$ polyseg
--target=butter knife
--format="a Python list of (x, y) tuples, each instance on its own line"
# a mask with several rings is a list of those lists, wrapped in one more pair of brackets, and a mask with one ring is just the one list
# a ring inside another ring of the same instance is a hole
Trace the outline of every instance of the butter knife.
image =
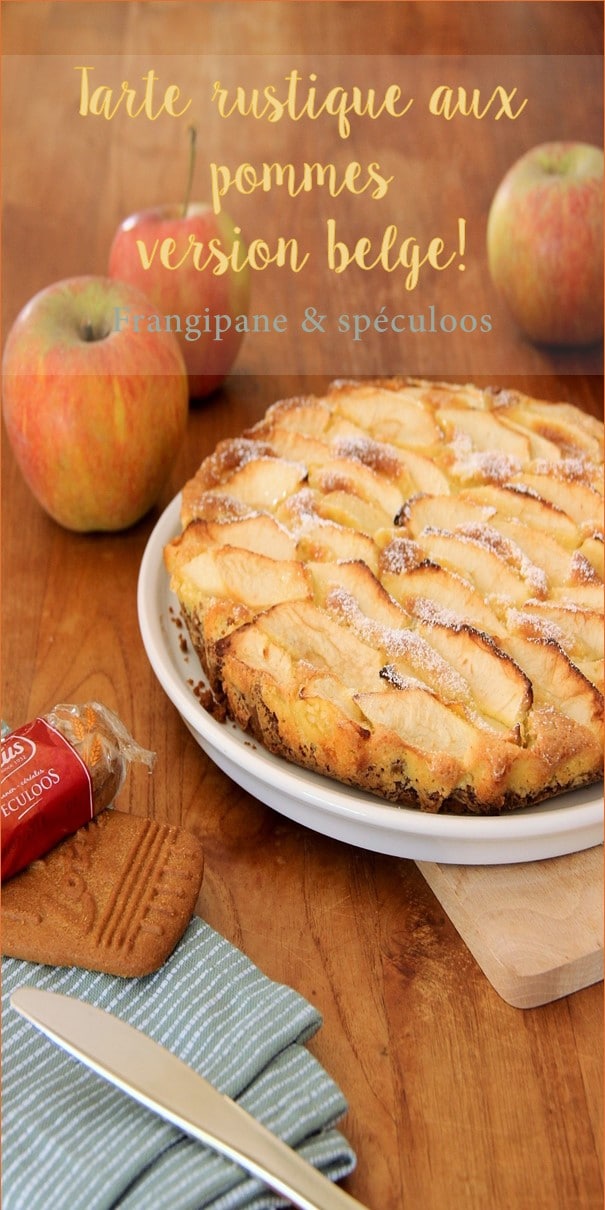
[(12, 1007), (63, 1049), (141, 1104), (216, 1151), (220, 1152), (303, 1210), (363, 1210), (357, 1201), (333, 1183), (228, 1096), (223, 1094), (171, 1052), (136, 1028), (110, 1013), (73, 997), (23, 985), (11, 995)]

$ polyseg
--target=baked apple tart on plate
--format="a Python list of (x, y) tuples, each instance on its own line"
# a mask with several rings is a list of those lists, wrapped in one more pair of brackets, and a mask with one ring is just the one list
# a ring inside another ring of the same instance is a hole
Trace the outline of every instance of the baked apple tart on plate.
[[(570, 404), (543, 402), (515, 392), (393, 378), (334, 382), (324, 395), (278, 401), (249, 431), (222, 442), (202, 464), (154, 533), (140, 572), (139, 609), (143, 638), (156, 673), (197, 737), (227, 724), (238, 744), (227, 769), (237, 779), (244, 749), (262, 761), (248, 788), (289, 775), (298, 781), (292, 797), (305, 797), (310, 783), (323, 795), (392, 816), (433, 818), (427, 836), (497, 835), (512, 817), (536, 818), (536, 803), (570, 810), (591, 811), (587, 844), (599, 843), (597, 812), (603, 759), (603, 426)], [(157, 651), (178, 614), (195, 655), (177, 672)], [(164, 629), (150, 634), (153, 563), (165, 565)], [(203, 689), (190, 661), (197, 656), (203, 673)], [(575, 847), (572, 830), (560, 852)]]

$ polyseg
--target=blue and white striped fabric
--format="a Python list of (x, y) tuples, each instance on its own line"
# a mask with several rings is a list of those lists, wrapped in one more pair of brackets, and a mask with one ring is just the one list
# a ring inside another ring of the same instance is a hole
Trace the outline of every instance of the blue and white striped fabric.
[(333, 1180), (339, 1180), (354, 1168), (355, 1154), (334, 1125), (347, 1109), (341, 1092), (304, 1044), (322, 1024), (318, 1011), (293, 989), (270, 980), (244, 955), (202, 921), (195, 918), (169, 961), (155, 974), (139, 979), (123, 979), (73, 968), (53, 968), (10, 959), (3, 959), (3, 1097), (3, 1210), (176, 1210), (270, 1210), (285, 1203), (231, 1162), (198, 1143), (138, 1104), (57, 1047), (9, 1006), (10, 995), (18, 986), (33, 985), (87, 1000), (122, 1017), (164, 1045), (257, 1117)]

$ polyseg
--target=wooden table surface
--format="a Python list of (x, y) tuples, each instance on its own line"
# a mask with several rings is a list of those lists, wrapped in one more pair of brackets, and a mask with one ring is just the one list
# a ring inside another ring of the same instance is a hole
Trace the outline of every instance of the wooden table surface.
[[(69, 534), (45, 516), (29, 493), (3, 441), (3, 715), (17, 725), (59, 701), (99, 699), (118, 711), (140, 742), (158, 752), (154, 777), (132, 772), (119, 802), (123, 809), (187, 827), (203, 841), (207, 861), (198, 912), (272, 977), (296, 988), (320, 1009), (325, 1023), (310, 1046), (346, 1094), (350, 1109), (341, 1126), (359, 1156), (346, 1188), (372, 1210), (505, 1210), (594, 1210), (602, 1205), (602, 988), (597, 985), (535, 1010), (512, 1009), (492, 989), (412, 861), (368, 852), (303, 828), (253, 799), (218, 770), (194, 742), (148, 666), (136, 618), (137, 577), (144, 548), (160, 512), (219, 439), (240, 432), (279, 397), (320, 388), (335, 374), (374, 372), (374, 358), (386, 370), (510, 383), (549, 399), (566, 398), (599, 416), (602, 396), (601, 349), (563, 353), (536, 349), (521, 339), (492, 291), (483, 252), (486, 207), (498, 181), (514, 155), (544, 138), (567, 137), (601, 142), (600, 96), (585, 90), (602, 49), (602, 5), (589, 3), (180, 3), (9, 3), (3, 6), (4, 55), (27, 57), (7, 61), (4, 102), (4, 331), (33, 292), (69, 274), (104, 273), (110, 239), (121, 218), (143, 205), (169, 200), (183, 179), (183, 125), (76, 119), (72, 63), (90, 63), (114, 81), (167, 62), (187, 92), (212, 77), (212, 56), (316, 56), (416, 56), (453, 55), (462, 74), (474, 55), (531, 97), (528, 113), (507, 127), (434, 122), (430, 140), (420, 119), (396, 149), (378, 134), (376, 158), (389, 165), (402, 199), (400, 227), (433, 236), (448, 216), (465, 215), (470, 239), (463, 292), (453, 273), (429, 276), (406, 305), (492, 313), (495, 323), (489, 347), (457, 330), (434, 346), (386, 344), (299, 340), (286, 354), (277, 335), (244, 344), (235, 373), (212, 399), (191, 409), (187, 439), (156, 509), (130, 531), (111, 536)], [(401, 274), (352, 270), (334, 281), (330, 299), (319, 259), (308, 275), (258, 274), (252, 307), (293, 312), (300, 302), (358, 312), (402, 309)], [(202, 190), (206, 160), (255, 160), (257, 128), (224, 124), (222, 152), (212, 125), (198, 170)], [(580, 84), (533, 96), (532, 74), (546, 56), (558, 80), (563, 56)], [(315, 195), (313, 209), (296, 211), (309, 242), (331, 209)], [(234, 194), (232, 208), (243, 227), (258, 225), (262, 204)], [(264, 197), (274, 230), (287, 229), (292, 202)], [(392, 218), (391, 210), (348, 208), (379, 228)], [(368, 146), (340, 141), (334, 157), (364, 158)], [(292, 132), (279, 131), (280, 156)], [(513, 74), (497, 57), (515, 56)]]

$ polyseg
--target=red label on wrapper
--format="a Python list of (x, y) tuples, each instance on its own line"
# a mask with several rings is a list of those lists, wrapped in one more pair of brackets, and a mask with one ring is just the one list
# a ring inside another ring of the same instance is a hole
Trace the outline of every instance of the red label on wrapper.
[(2, 772), (0, 781), (1, 841), (1, 875), (3, 881), (10, 878), (93, 818), (93, 794), (89, 770), (77, 753), (58, 731), (40, 717), (22, 728), (12, 732), (2, 740), (1, 751)]

